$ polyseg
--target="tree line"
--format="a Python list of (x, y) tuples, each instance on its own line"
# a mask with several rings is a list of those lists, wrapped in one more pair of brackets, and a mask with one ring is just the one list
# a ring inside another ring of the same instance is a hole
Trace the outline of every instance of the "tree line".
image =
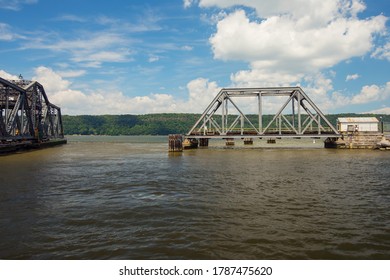
[[(186, 134), (200, 117), (200, 114), (187, 114), (165, 113), (163, 114), (127, 115), (82, 115), (74, 116), (66, 115), (62, 116), (64, 131), (65, 135), (72, 135), (76, 134), (85, 135), (155, 135)], [(375, 116), (379, 121), (381, 116), (387, 131), (390, 130), (390, 115), (357, 114), (349, 113), (337, 114), (326, 115), (327, 119), (336, 127), (337, 117), (370, 117)], [(263, 123), (269, 122), (274, 115), (263, 115)], [(248, 116), (254, 124), (256, 121), (257, 115)]]

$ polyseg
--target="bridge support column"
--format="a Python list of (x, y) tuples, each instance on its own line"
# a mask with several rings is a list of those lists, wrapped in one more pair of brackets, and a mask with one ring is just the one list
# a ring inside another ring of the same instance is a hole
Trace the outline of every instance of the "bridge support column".
[(269, 138), (268, 140), (267, 138), (267, 143), (270, 144), (275, 144), (276, 143), (276, 139), (274, 138)]
[(235, 145), (234, 138), (226, 138), (226, 146), (234, 146)]
[(244, 138), (244, 145), (252, 145), (253, 143), (253, 138)]

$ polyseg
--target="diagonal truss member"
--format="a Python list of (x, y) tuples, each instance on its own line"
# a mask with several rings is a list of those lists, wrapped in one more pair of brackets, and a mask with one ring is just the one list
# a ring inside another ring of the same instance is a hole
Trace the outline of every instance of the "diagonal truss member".
[[(239, 136), (243, 137), (248, 136), (265, 136), (269, 135), (294, 137), (299, 136), (337, 136), (339, 133), (315, 104), (300, 87), (276, 87), (274, 88), (225, 88), (221, 89), (214, 99), (208, 106), (202, 115), (187, 134), (187, 136), (201, 137), (214, 136)], [(257, 98), (257, 114), (244, 114), (243, 107), (249, 106), (238, 106), (238, 100), (244, 98), (251, 98)], [(273, 97), (281, 107), (273, 114), (263, 115), (264, 98)]]

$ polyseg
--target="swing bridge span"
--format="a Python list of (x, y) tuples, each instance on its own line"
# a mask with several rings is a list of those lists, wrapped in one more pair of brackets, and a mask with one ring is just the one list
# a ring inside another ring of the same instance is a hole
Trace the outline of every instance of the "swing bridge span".
[[(276, 88), (225, 88), (221, 89), (214, 99), (208, 106), (202, 115), (185, 136), (187, 138), (233, 138), (262, 137), (294, 138), (307, 137), (311, 138), (326, 137), (339, 137), (340, 135), (336, 128), (332, 125), (316, 105), (300, 87), (280, 87)], [(255, 99), (257, 110), (257, 114), (245, 114), (243, 109), (238, 104), (238, 100), (244, 98), (251, 98), (252, 107)], [(275, 114), (270, 114), (264, 115), (263, 108), (267, 105), (264, 99), (268, 99), (273, 98), (281, 105)]]
[(67, 142), (64, 136), (61, 111), (60, 107), (53, 104), (49, 101), (44, 88), (39, 82), (25, 80), (21, 77), (17, 80), (7, 80), (0, 77), (0, 154), (6, 154), (29, 149), (47, 147), (66, 143)]
[[(244, 143), (249, 144), (253, 143), (254, 138), (280, 139), (283, 138), (324, 138), (336, 141), (341, 135), (316, 105), (300, 87), (274, 87), (270, 88), (222, 88), (207, 107), (201, 116), (187, 133), (183, 136), (173, 135), (170, 138), (170, 151), (180, 150), (181, 137), (184, 137), (183, 148), (196, 148), (198, 145), (203, 146), (208, 146), (208, 139), (225, 139), (227, 145), (234, 145), (234, 140), (239, 139), (244, 139)], [(277, 108), (273, 114), (264, 114), (264, 111), (269, 111), (270, 108)], [(249, 108), (257, 113), (245, 113)]]

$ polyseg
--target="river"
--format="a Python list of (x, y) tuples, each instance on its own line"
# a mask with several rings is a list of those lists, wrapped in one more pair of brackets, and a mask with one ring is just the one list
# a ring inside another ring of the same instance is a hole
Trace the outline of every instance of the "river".
[(166, 136), (68, 136), (68, 145), (0, 157), (0, 259), (316, 259), (390, 259), (390, 152), (375, 150), (342, 150), (324, 149), (321, 140), (278, 141), (274, 144), (266, 144), (265, 140), (255, 140), (253, 147), (237, 143), (233, 148), (224, 147), (223, 142), (211, 142), (210, 147), (178, 153), (168, 153), (168, 141)]

